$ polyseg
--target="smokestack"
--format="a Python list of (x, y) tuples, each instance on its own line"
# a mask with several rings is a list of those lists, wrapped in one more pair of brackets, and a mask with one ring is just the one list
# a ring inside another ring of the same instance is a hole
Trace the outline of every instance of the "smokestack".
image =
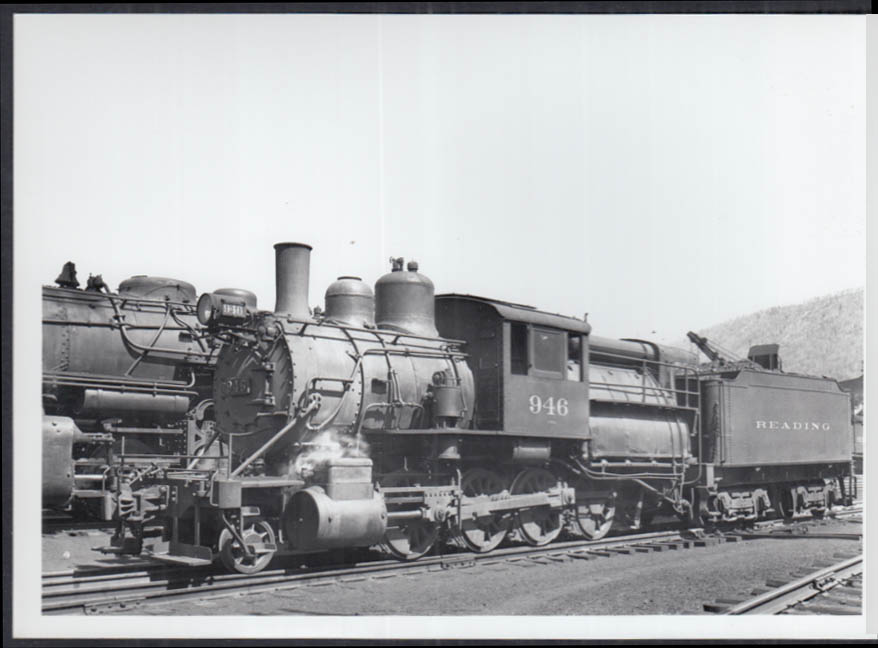
[(288, 315), (301, 319), (310, 319), (308, 294), (309, 288), (310, 260), (311, 246), (303, 243), (287, 242), (275, 244), (276, 258), (276, 301), (275, 314)]

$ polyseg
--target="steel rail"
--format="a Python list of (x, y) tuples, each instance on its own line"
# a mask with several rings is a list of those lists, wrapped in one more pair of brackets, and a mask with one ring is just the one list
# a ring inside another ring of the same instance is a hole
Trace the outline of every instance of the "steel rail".
[(757, 614), (778, 614), (798, 604), (821, 595), (862, 572), (862, 555), (842, 561), (828, 568), (821, 569), (806, 576), (752, 598), (729, 608), (723, 614), (730, 615)]
[[(453, 552), (409, 562), (381, 559), (359, 563), (300, 569), (280, 568), (249, 575), (224, 572), (213, 567), (175, 567), (145, 563), (49, 572), (43, 574), (43, 613), (71, 613), (194, 598), (214, 598), (236, 594), (291, 589), (312, 583), (346, 582), (462, 567), (542, 559), (559, 560), (665, 550), (693, 546), (702, 546), (746, 539), (746, 535), (732, 532), (725, 536), (703, 536), (703, 529), (675, 529), (611, 537), (593, 541), (581, 539), (552, 543), (543, 547), (521, 546), (504, 547), (488, 553)], [(776, 526), (783, 522), (775, 520), (756, 523), (756, 527)], [(857, 510), (845, 510), (838, 514), (856, 514)], [(787, 538), (809, 536), (782, 534)]]
[[(381, 559), (348, 565), (331, 565), (314, 568), (274, 569), (251, 575), (227, 573), (213, 567), (195, 568), (143, 564), (50, 572), (43, 575), (43, 611), (47, 613), (71, 613), (130, 607), (173, 600), (215, 598), (239, 594), (291, 589), (317, 583), (348, 582), (464, 567), (510, 562), (576, 559), (712, 545), (745, 539), (736, 534), (703, 537), (703, 529), (668, 530), (593, 540), (582, 539), (553, 543), (543, 547), (519, 546), (506, 547), (485, 554), (454, 552), (410, 562)], [(767, 521), (754, 525), (760, 527), (779, 525), (780, 521)], [(809, 537), (785, 534), (780, 537)], [(855, 509), (838, 513), (855, 514)]]
[(385, 577), (507, 561), (518, 561), (545, 557), (553, 560), (565, 555), (580, 554), (572, 557), (588, 558), (613, 552), (624, 553), (658, 550), (652, 548), (664, 542), (704, 542), (703, 540), (682, 538), (680, 531), (664, 531), (591, 541), (576, 540), (551, 544), (544, 547), (519, 546), (500, 549), (484, 554), (465, 552), (426, 557), (416, 561), (378, 560), (349, 565), (307, 569), (273, 569), (251, 575), (228, 573), (209, 568), (204, 569), (156, 567), (124, 573), (107, 574), (98, 569), (83, 573), (56, 572), (43, 576), (43, 613), (72, 613), (115, 606), (123, 607), (189, 598), (212, 598), (234, 594), (289, 589), (316, 582), (355, 581), (370, 577)]

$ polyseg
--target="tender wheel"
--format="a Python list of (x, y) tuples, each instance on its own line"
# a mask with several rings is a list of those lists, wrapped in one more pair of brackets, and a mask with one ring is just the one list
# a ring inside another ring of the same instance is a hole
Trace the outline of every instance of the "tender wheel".
[(837, 503), (835, 495), (833, 491), (827, 490), (825, 496), (825, 504), (827, 513), (831, 512), (834, 507)]
[[(511, 527), (511, 516), (499, 514), (462, 521), (460, 530), (455, 534), (455, 540), (464, 548), (480, 553), (486, 553), (494, 549), (502, 543)], [(480, 468), (468, 470), (462, 477), (461, 490), (466, 497), (475, 497), (483, 495), (493, 495), (501, 492), (507, 488), (506, 481), (495, 472)]]
[(755, 520), (759, 520), (765, 518), (765, 509), (761, 497), (754, 497), (754, 510)]
[(603, 538), (608, 534), (612, 527), (616, 509), (615, 500), (615, 493), (601, 497), (589, 497), (589, 485), (581, 482), (576, 489), (576, 530), (589, 539), (596, 540)]
[[(240, 544), (228, 529), (224, 528), (220, 534), (218, 542), (220, 558), (222, 563), (228, 570), (246, 574), (257, 573), (266, 567), (271, 561), (275, 554), (274, 550), (248, 555)], [(275, 535), (270, 525), (264, 521), (258, 521), (245, 529), (242, 537), (245, 544), (252, 547), (261, 548), (265, 545), (276, 546)]]
[(821, 519), (831, 514), (832, 509), (835, 503), (835, 498), (833, 492), (828, 489), (824, 493), (824, 507), (821, 509), (818, 508), (812, 509), (812, 516), (816, 519)]
[[(382, 546), (386, 551), (398, 559), (408, 561), (415, 560), (428, 553), (438, 539), (439, 531), (439, 524), (425, 520), (403, 520), (387, 528), (383, 539)], [(418, 478), (401, 473), (387, 475), (382, 481), (382, 487), (400, 487), (417, 485)]]
[[(535, 546), (541, 546), (549, 543), (559, 535), (563, 527), (561, 509), (549, 510), (545, 506), (518, 511), (516, 518), (516, 527), (527, 544)], [(547, 491), (556, 486), (558, 481), (554, 475), (545, 469), (526, 469), (517, 475), (511, 486), (511, 494), (529, 494)]]
[(778, 490), (778, 495), (776, 499), (779, 512), (782, 518), (787, 521), (791, 521), (795, 513), (795, 501), (794, 497), (789, 486), (781, 486)]

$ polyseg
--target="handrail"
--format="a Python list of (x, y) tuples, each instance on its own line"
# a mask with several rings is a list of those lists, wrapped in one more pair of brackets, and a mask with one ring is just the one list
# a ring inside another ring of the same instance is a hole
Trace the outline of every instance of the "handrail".
[(393, 338), (391, 343), (396, 344), (400, 338), (403, 338), (443, 342), (457, 346), (464, 346), (467, 344), (465, 340), (461, 340), (446, 338), (439, 336), (424, 336), (386, 329), (358, 327), (345, 324), (341, 325), (326, 319), (320, 321), (291, 317), (293, 316), (278, 316), (278, 319), (289, 323), (304, 324), (303, 328), (299, 333), (301, 335), (308, 326), (325, 326), (352, 331), (365, 332), (372, 334), (383, 336), (388, 336)]
[(212, 352), (196, 351), (191, 350), (187, 351), (164, 347), (146, 347), (134, 342), (125, 330), (132, 327), (124, 321), (124, 315), (120, 314), (119, 307), (112, 296), (107, 295), (107, 297), (113, 307), (116, 319), (118, 322), (120, 333), (125, 343), (142, 352), (154, 352), (185, 356), (194, 356), (208, 358), (213, 356)]

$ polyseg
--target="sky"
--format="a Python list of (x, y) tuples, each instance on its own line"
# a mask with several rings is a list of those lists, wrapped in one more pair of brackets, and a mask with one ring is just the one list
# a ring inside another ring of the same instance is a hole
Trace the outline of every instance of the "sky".
[(274, 306), (274, 242), (301, 241), (313, 245), (310, 304), (322, 304), (325, 287), (339, 275), (358, 275), (370, 283), (389, 270), (389, 256), (414, 258), (440, 291), (492, 296), (578, 317), (588, 313), (596, 335), (677, 341), (691, 330), (771, 307), (865, 284), (865, 23), (859, 16), (763, 16), (17, 15), (15, 19), (15, 266), (33, 285), (51, 284), (65, 261), (75, 261), (81, 277), (101, 273), (112, 287), (133, 273), (169, 276), (191, 281), (200, 292), (229, 286), (254, 290), (263, 309)]

